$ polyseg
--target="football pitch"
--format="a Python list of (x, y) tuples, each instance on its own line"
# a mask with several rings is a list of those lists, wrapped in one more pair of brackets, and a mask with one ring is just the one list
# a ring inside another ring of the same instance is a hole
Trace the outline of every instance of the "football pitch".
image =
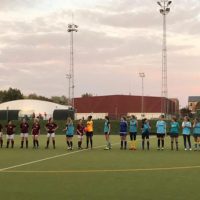
[[(45, 135), (40, 137), (40, 149), (32, 149), (32, 143), (28, 149), (19, 149), (20, 142), (18, 136), (16, 139), (16, 144), (14, 149), (0, 149), (0, 195), (1, 199), (12, 200), (30, 200), (34, 199), (61, 200), (63, 199), (68, 200), (108, 200), (128, 199), (149, 200), (153, 199), (174, 200), (181, 200), (188, 199), (195, 200), (200, 198), (200, 152), (188, 151), (183, 151), (182, 137), (179, 138), (179, 151), (170, 151), (170, 140), (168, 136), (166, 139), (166, 149), (163, 151), (156, 151), (156, 139), (154, 135), (150, 139), (150, 151), (141, 151), (141, 140), (139, 135), (137, 145), (139, 150), (133, 151), (119, 149), (119, 136), (112, 136), (112, 141), (113, 145), (112, 150), (104, 150), (105, 143), (104, 136), (100, 136), (94, 135), (94, 146), (93, 150), (77, 150), (77, 141), (75, 136), (74, 141), (74, 151), (66, 151), (65, 136), (56, 136), (56, 145), (58, 147), (54, 150), (51, 145), (49, 150), (44, 149), (46, 139)], [(31, 143), (31, 137), (28, 142)]]

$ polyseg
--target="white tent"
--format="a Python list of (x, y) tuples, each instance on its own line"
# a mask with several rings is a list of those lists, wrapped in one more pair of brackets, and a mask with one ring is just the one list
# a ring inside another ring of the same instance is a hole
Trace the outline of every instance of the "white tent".
[(20, 110), (20, 114), (19, 112), (20, 117), (26, 116), (24, 115), (31, 116), (34, 112), (35, 114), (35, 116), (39, 116), (40, 113), (44, 118), (46, 113), (46, 118), (52, 117), (53, 115), (54, 110), (63, 109), (68, 109), (71, 107), (54, 103), (46, 101), (34, 100), (26, 99), (22, 99), (24, 100), (19, 100), (11, 101), (0, 104), (0, 110)]

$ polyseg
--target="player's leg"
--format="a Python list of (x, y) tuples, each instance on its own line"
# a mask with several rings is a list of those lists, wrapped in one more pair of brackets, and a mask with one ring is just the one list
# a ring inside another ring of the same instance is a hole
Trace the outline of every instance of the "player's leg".
[(120, 138), (121, 144), (120, 149), (123, 149), (123, 136), (124, 135), (120, 134)]
[(33, 144), (33, 148), (37, 147), (36, 146), (36, 144), (35, 135), (32, 135)]
[(11, 137), (11, 147), (14, 148), (14, 134), (12, 134)]
[(149, 135), (146, 136), (147, 144), (147, 148), (149, 151), (150, 148)]
[(69, 138), (66, 134), (66, 139), (67, 147), (68, 151), (70, 149), (70, 145)]
[(28, 133), (26, 133), (25, 136), (26, 148), (28, 148)]
[(1, 149), (3, 146), (3, 135), (4, 134), (0, 133), (0, 143)]
[(134, 133), (133, 138), (133, 150), (136, 150), (136, 137), (137, 133)]
[(173, 150), (174, 144), (174, 136), (171, 135), (170, 139), (171, 137), (171, 150)]
[(39, 135), (35, 135), (35, 140), (36, 148), (39, 148)]
[(73, 149), (73, 136), (71, 136), (70, 139), (70, 145), (72, 151)]
[(130, 137), (130, 148), (128, 149), (133, 150), (133, 133), (131, 132), (129, 133)]
[(157, 134), (157, 150), (160, 150), (160, 143), (161, 141), (160, 134)]
[(194, 151), (197, 151), (197, 145), (198, 141), (196, 135), (194, 135)]
[(126, 151), (127, 147), (127, 139), (126, 141), (127, 134), (124, 134), (123, 138), (124, 144), (124, 148)]
[(190, 135), (187, 135), (188, 144), (189, 146), (189, 150), (192, 150), (191, 145)]
[(186, 151), (187, 149), (186, 136), (187, 135), (183, 135), (184, 143), (184, 147)]
[(6, 134), (7, 142), (6, 148), (9, 148), (10, 141), (10, 137), (11, 136), (7, 135)]
[(145, 134), (143, 132), (142, 137), (142, 150), (144, 150), (145, 140)]
[(90, 136), (89, 140), (90, 139), (91, 150), (93, 147), (93, 133), (91, 133)]
[(163, 133), (161, 136), (162, 149), (163, 151), (164, 149), (164, 143), (165, 135)]
[(87, 131), (86, 136), (86, 147), (88, 150), (89, 144), (89, 133)]
[(176, 146), (176, 147), (177, 152), (179, 148), (178, 147), (178, 134), (175, 138)]
[(23, 148), (24, 142), (24, 133), (21, 133), (21, 147), (19, 148)]
[(48, 149), (49, 148), (49, 144), (51, 135), (50, 133), (47, 133), (47, 136), (46, 147), (44, 148)]
[(52, 133), (52, 140), (53, 148), (55, 149), (56, 148), (55, 143), (55, 133)]

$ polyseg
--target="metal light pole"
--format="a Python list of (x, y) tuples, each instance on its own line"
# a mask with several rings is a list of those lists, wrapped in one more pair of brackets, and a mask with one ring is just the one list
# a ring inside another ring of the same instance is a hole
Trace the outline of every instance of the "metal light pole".
[(140, 74), (139, 72), (139, 76), (142, 80), (142, 90), (141, 103), (141, 116), (144, 117), (145, 116), (144, 111), (144, 83), (145, 73), (141, 72)]
[(167, 74), (168, 76), (167, 69), (167, 42), (166, 37), (167, 39), (166, 31), (167, 33), (166, 22), (166, 17), (167, 15), (170, 11), (170, 7), (169, 7), (172, 2), (173, 1), (165, 0), (161, 0), (156, 3), (161, 7), (160, 10), (161, 15), (162, 13), (163, 19), (163, 35), (162, 52), (162, 90), (161, 94), (162, 98), (161, 103), (161, 114), (165, 114), (168, 113), (168, 107), (167, 103), (168, 93), (168, 89)]
[(78, 31), (78, 26), (76, 25), (72, 22), (71, 24), (68, 24), (68, 31), (70, 34), (70, 63), (69, 74), (67, 74), (67, 78), (69, 79), (69, 100), (72, 107), (74, 110), (74, 91), (75, 87), (74, 82), (74, 35), (73, 33)]

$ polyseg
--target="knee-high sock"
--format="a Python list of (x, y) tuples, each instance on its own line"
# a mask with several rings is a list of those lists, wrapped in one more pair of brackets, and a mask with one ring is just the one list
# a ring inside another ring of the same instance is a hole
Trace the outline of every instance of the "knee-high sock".
[(149, 151), (150, 144), (148, 140), (147, 143), (147, 148)]
[(158, 139), (157, 144), (158, 148), (160, 148), (160, 139)]

